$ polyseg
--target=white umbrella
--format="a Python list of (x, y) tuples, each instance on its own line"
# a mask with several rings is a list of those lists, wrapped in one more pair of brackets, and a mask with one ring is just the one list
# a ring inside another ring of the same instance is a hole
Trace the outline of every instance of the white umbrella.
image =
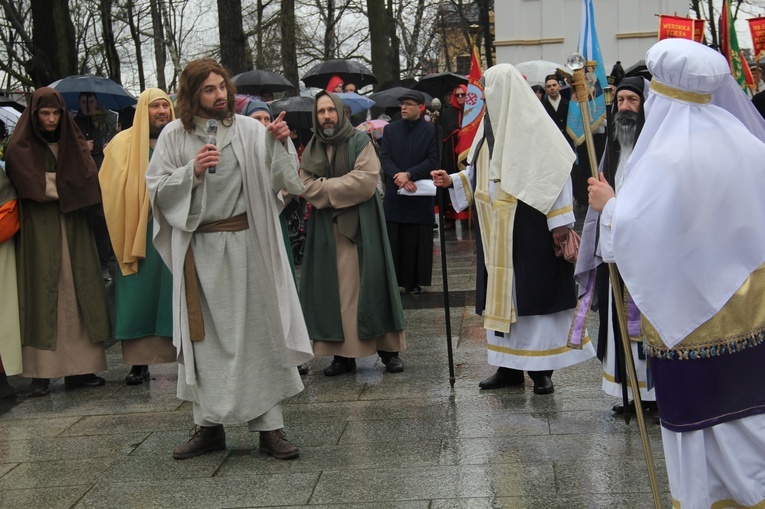
[(558, 68), (566, 69), (565, 65), (543, 60), (534, 60), (531, 61), (520, 63), (515, 66), (526, 78), (530, 86), (535, 85), (541, 85), (543, 88), (546, 75), (554, 74)]
[(9, 106), (0, 106), (0, 120), (5, 124), (9, 133), (13, 130), (21, 115), (21, 112), (14, 108)]

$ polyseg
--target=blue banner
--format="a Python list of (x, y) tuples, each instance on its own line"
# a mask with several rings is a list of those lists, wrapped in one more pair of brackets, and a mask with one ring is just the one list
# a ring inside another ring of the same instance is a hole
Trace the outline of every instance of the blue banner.
[[(591, 123), (590, 129), (595, 128), (605, 120), (606, 112), (605, 99), (603, 95), (603, 90), (608, 84), (596, 31), (593, 5), (591, 0), (583, 0), (582, 21), (578, 46), (578, 52), (582, 54), (587, 62), (585, 69), (585, 75), (589, 97), (588, 102)], [(567, 131), (577, 146), (584, 142), (585, 134), (580, 107), (575, 96), (572, 96), (569, 107), (567, 123)]]

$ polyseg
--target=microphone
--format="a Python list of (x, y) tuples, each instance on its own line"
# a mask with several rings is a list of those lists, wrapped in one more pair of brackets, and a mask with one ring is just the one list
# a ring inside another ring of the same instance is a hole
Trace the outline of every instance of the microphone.
[[(206, 130), (208, 137), (205, 143), (210, 144), (217, 145), (217, 131), (218, 127), (216, 119), (207, 119)], [(217, 170), (217, 166), (213, 166), (208, 168), (208, 173), (215, 174)]]

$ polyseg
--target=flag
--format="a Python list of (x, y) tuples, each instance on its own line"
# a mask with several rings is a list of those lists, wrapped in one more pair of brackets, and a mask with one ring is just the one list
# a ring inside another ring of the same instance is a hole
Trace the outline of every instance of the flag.
[(759, 60), (765, 52), (765, 17), (760, 17), (756, 18), (751, 18), (747, 20), (749, 25), (753, 44), (753, 53), (755, 60)]
[(701, 19), (694, 19), (694, 33), (693, 40), (699, 43), (703, 43), (704, 39), (705, 21), (707, 20)]
[[(582, 21), (578, 46), (578, 50), (585, 58), (586, 62), (585, 73), (589, 95), (588, 105), (590, 113), (591, 124), (588, 128), (593, 129), (605, 120), (606, 112), (605, 100), (603, 94), (603, 90), (608, 84), (596, 32), (592, 0), (583, 0)], [(585, 127), (582, 121), (580, 104), (572, 99), (569, 106), (567, 122), (567, 131), (576, 145), (580, 145), (585, 139)]]
[(746, 84), (751, 92), (753, 92), (756, 86), (754, 77), (748, 64), (746, 64), (746, 60), (743, 51), (740, 52), (741, 61), (744, 63), (743, 68), (745, 79)]
[(689, 18), (685, 18), (677, 16), (665, 15), (660, 15), (659, 26), (659, 40), (663, 40), (669, 38), (682, 38), (692, 40), (694, 39), (696, 25), (695, 20)]
[(720, 40), (721, 52), (727, 59), (731, 70), (731, 74), (742, 88), (746, 88), (747, 84), (739, 46), (730, 8), (730, 0), (723, 0), (720, 22)]
[(468, 79), (467, 91), (464, 105), (461, 129), (458, 136), (458, 141), (456, 149), (458, 164), (460, 171), (465, 169), (467, 162), (467, 155), (472, 144), (479, 125), (482, 119), (485, 108), (485, 104), (483, 96), (483, 89), (480, 83), (482, 73), (477, 48), (474, 47), (472, 51), (471, 64)]

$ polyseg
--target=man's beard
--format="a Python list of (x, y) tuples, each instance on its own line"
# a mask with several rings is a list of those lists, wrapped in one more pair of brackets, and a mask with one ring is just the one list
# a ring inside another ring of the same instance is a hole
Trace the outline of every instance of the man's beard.
[(150, 122), (150, 136), (154, 138), (157, 138), (163, 129), (164, 129), (168, 122), (165, 122), (161, 124), (153, 123), (155, 122)]
[(226, 119), (230, 117), (232, 113), (228, 108), (224, 109), (212, 108), (207, 108), (200, 105), (199, 110), (200, 116), (210, 119), (220, 120), (221, 121)]
[(334, 124), (325, 124), (322, 128), (322, 132), (325, 137), (331, 137), (336, 133), (336, 129)]
[(614, 115), (613, 135), (621, 147), (626, 148), (634, 147), (637, 135), (638, 119), (638, 113), (627, 110), (619, 111)]

